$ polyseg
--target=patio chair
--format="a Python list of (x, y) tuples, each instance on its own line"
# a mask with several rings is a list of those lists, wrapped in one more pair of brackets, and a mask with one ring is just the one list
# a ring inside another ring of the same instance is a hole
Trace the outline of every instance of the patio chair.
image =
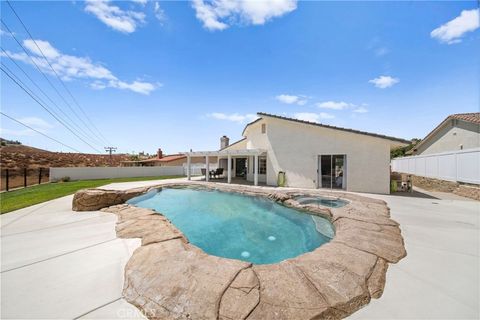
[(201, 169), (201, 175), (205, 177), (206, 180), (206, 169), (202, 168)]
[(214, 171), (213, 175), (216, 179), (217, 178), (223, 175), (224, 168), (218, 168)]

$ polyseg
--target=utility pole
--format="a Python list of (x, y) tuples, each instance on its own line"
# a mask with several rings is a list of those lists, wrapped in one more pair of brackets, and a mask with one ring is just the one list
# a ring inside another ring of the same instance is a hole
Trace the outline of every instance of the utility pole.
[(104, 147), (105, 151), (109, 153), (110, 163), (111, 165), (112, 163), (112, 152), (116, 152), (117, 148), (118, 147)]

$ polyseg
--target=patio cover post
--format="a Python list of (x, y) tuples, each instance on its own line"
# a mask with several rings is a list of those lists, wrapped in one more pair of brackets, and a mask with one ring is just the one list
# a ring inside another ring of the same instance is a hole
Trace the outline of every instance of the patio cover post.
[(191, 159), (190, 155), (187, 155), (187, 179), (190, 180), (191, 180)]
[(232, 155), (228, 154), (227, 161), (227, 166), (228, 170), (227, 171), (228, 182), (230, 185), (231, 181), (231, 174), (232, 176), (231, 169), (231, 156)]
[(205, 178), (208, 183), (209, 179), (209, 157), (207, 154), (206, 159), (206, 169)]
[(255, 154), (254, 157), (254, 185), (257, 186), (258, 184), (258, 173), (259, 169), (258, 167), (259, 163), (258, 158), (258, 154)]

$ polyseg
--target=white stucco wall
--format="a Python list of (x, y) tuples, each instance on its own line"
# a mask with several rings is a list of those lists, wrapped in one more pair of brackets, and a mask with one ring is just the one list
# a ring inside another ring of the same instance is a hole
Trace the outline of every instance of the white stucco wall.
[(235, 142), (227, 147), (222, 150), (239, 150), (246, 149), (247, 142), (245, 139), (240, 141)]
[(420, 155), (433, 154), (458, 150), (462, 150), (460, 146), (462, 146), (463, 150), (476, 148), (480, 147), (480, 125), (459, 120), (452, 119), (433, 135), (423, 142), (417, 149), (416, 154)]
[[(278, 171), (285, 171), (287, 186), (294, 187), (317, 188), (317, 182), (318, 156), (324, 154), (345, 154), (347, 159), (346, 172), (346, 190), (353, 191), (379, 193), (389, 193), (390, 169), (390, 146), (392, 142), (387, 140), (366, 135), (292, 122), (274, 118), (264, 117), (261, 121), (249, 127), (246, 132), (248, 148), (262, 148), (267, 150), (267, 185), (276, 185)], [(261, 123), (266, 123), (267, 131), (265, 135), (261, 133)]]

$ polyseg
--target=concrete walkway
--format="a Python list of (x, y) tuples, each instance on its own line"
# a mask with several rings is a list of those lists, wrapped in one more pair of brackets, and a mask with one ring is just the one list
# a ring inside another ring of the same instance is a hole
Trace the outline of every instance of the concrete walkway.
[[(140, 242), (136, 239), (117, 239), (115, 233), (115, 215), (101, 212), (71, 212), (72, 195), (1, 215), (1, 319), (24, 318), (47, 319), (142, 319), (139, 311), (121, 298), (124, 265)], [(350, 317), (354, 319), (386, 319), (479, 318), (480, 222), (480, 203), (456, 196), (421, 192), (414, 197), (402, 196), (367, 195), (385, 200), (391, 208), (392, 217), (399, 222), (405, 239), (408, 256), (396, 265), (391, 265), (387, 275), (387, 282), (384, 295)], [(121, 189), (158, 184), (159, 180), (108, 185), (102, 188)]]

